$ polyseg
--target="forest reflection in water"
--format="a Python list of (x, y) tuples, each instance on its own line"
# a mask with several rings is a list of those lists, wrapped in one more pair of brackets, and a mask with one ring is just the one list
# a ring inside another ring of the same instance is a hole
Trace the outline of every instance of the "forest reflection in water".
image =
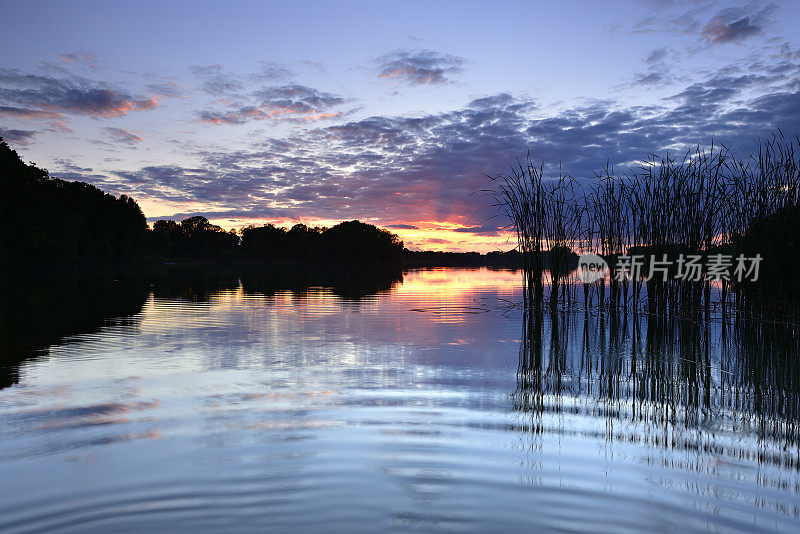
[(149, 298), (178, 300), (188, 302), (208, 302), (221, 293), (242, 287), (246, 294), (270, 296), (286, 290), (299, 297), (316, 288), (325, 287), (342, 299), (355, 301), (390, 289), (402, 280), (402, 270), (368, 270), (356, 273), (334, 270), (264, 272), (258, 268), (190, 267), (153, 269), (137, 273), (127, 271), (122, 273), (63, 273), (0, 275), (0, 362), (0, 388), (17, 383), (19, 363), (45, 353), (49, 347), (72, 335), (96, 332), (111, 320), (121, 324), (135, 320)]

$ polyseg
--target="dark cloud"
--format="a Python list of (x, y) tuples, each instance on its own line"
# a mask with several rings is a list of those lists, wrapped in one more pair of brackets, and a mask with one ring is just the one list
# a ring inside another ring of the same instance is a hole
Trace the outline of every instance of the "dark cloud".
[(429, 50), (395, 50), (376, 59), (379, 77), (386, 79), (396, 79), (412, 85), (431, 84), (443, 84), (451, 81), (450, 76), (463, 70), (466, 61), (462, 58)]
[(436, 220), (471, 211), (475, 199), (469, 195), (486, 184), (480, 171), (504, 167), (510, 154), (525, 148), (526, 113), (533, 109), (532, 102), (501, 94), (472, 101), (462, 110), (420, 117), (373, 117), (340, 125), (300, 132), (288, 139), (269, 140), (250, 151), (199, 151), (195, 154), (204, 164), (198, 167), (164, 166), (146, 167), (137, 171), (118, 171), (115, 176), (135, 195), (142, 193), (176, 201), (196, 200), (239, 210), (253, 217), (293, 218), (300, 217), (372, 219), (376, 205), (387, 206), (386, 221), (392, 223), (414, 217), (418, 220)]
[(89, 167), (82, 167), (75, 164), (71, 159), (65, 158), (56, 158), (54, 161), (62, 171), (70, 173), (93, 173), (93, 169)]
[(134, 146), (144, 140), (143, 138), (132, 132), (121, 128), (109, 127), (103, 129), (104, 131), (109, 138), (118, 143)]
[(419, 229), (419, 227), (414, 225), (408, 224), (389, 224), (384, 226), (386, 227), (384, 228), (391, 229), (397, 229), (414, 230)]
[(246, 122), (250, 119), (256, 119), (267, 118), (266, 116), (262, 116), (261, 112), (251, 105), (237, 110), (226, 111), (204, 110), (196, 112), (197, 119), (201, 122), (212, 124), (242, 124)]
[(711, 106), (718, 107), (740, 92), (736, 87), (726, 86), (717, 86), (707, 83), (697, 83), (690, 86), (674, 96), (667, 98), (670, 100), (677, 100), (685, 102), (685, 105), (692, 106)]
[(631, 29), (632, 33), (653, 34), (673, 33), (671, 34), (698, 36), (713, 44), (729, 43), (744, 40), (763, 33), (770, 21), (771, 16), (777, 7), (773, 4), (754, 6), (755, 2), (746, 7), (730, 7), (717, 11), (719, 2), (715, 0), (695, 0), (691, 2), (679, 1), (656, 1), (644, 1), (646, 15), (634, 24)]
[(35, 131), (15, 129), (9, 129), (0, 127), (0, 137), (11, 146), (27, 146), (37, 133)]
[(28, 108), (22, 108), (10, 106), (0, 106), (0, 115), (3, 115), (21, 119), (65, 119), (64, 115), (50, 111), (36, 110)]
[(342, 116), (342, 112), (332, 109), (343, 104), (348, 100), (334, 94), (321, 91), (300, 84), (291, 84), (282, 86), (266, 88), (252, 93), (248, 98), (248, 104), (225, 110), (203, 110), (196, 113), (199, 121), (211, 124), (242, 124), (252, 120), (263, 120), (307, 122)]
[(494, 236), (498, 236), (502, 234), (503, 230), (495, 225), (477, 225), (475, 226), (471, 226), (458, 228), (454, 229), (455, 232), (466, 233), (470, 233), (475, 235)]
[(800, 60), (800, 49), (794, 48), (790, 43), (786, 42), (781, 44), (778, 51), (777, 58), (785, 61)]
[(204, 211), (197, 211), (176, 213), (166, 216), (148, 217), (147, 222), (154, 222), (160, 220), (169, 220), (180, 221), (190, 217), (201, 216), (211, 220), (228, 219), (247, 219), (252, 217), (252, 212), (241, 210), (210, 210)]
[(317, 72), (325, 72), (326, 70), (325, 63), (321, 60), (303, 60), (299, 62), (299, 63), (307, 68)]
[(166, 97), (175, 97), (185, 95), (187, 91), (177, 83), (173, 81), (168, 82), (150, 83), (145, 86), (148, 91), (154, 94)]
[(260, 100), (262, 106), (288, 110), (294, 113), (321, 113), (341, 104), (345, 103), (345, 99), (336, 95), (301, 85), (295, 84), (269, 88), (256, 92), (255, 96)]
[(294, 71), (284, 64), (275, 62), (265, 61), (261, 61), (260, 64), (261, 67), (260, 72), (255, 75), (255, 78), (261, 81), (274, 81), (284, 79), (292, 75)]
[(212, 65), (199, 65), (191, 66), (190, 70), (194, 75), (202, 77), (220, 75), (223, 71), (223, 67), (219, 64)]
[(656, 1), (644, 2), (647, 7), (645, 11), (646, 15), (635, 23), (630, 30), (632, 33), (647, 34), (659, 34), (668, 33), (688, 35), (697, 33), (701, 27), (701, 17), (707, 16), (708, 9), (714, 5), (714, 0), (697, 0), (691, 3), (680, 1)]
[(49, 76), (22, 73), (11, 69), (0, 69), (0, 109), (17, 110), (18, 116), (24, 118), (21, 113), (28, 112), (28, 116), (32, 118), (42, 117), (46, 114), (73, 114), (107, 118), (124, 115), (131, 111), (152, 109), (158, 105), (157, 96), (148, 97), (134, 96), (124, 89), (113, 87), (107, 84), (94, 82), (80, 78), (70, 77), (61, 78)]
[(191, 66), (190, 71), (194, 75), (202, 80), (201, 88), (206, 92), (215, 96), (227, 96), (239, 94), (243, 91), (248, 83), (260, 83), (279, 80), (287, 77), (293, 73), (287, 66), (273, 62), (261, 61), (259, 72), (251, 74), (238, 74), (225, 71), (221, 65)]
[(671, 80), (663, 74), (659, 72), (650, 72), (650, 73), (638, 75), (634, 80), (634, 83), (641, 85), (660, 85)]
[(242, 90), (244, 86), (242, 81), (236, 75), (224, 72), (221, 65), (208, 65), (206, 66), (194, 66), (190, 68), (191, 72), (196, 76), (203, 79), (202, 88), (207, 93), (217, 96), (231, 93), (235, 93)]
[(740, 41), (762, 33), (770, 15), (776, 6), (768, 5), (755, 13), (747, 14), (740, 8), (728, 8), (721, 11), (703, 27), (703, 38), (712, 43), (727, 43)]
[(664, 86), (675, 82), (675, 77), (672, 72), (672, 65), (667, 60), (670, 55), (675, 56), (675, 52), (665, 47), (661, 47), (653, 50), (644, 58), (643, 63), (648, 72), (638, 73), (633, 77), (633, 84), (641, 86)]
[(645, 59), (644, 62), (650, 65), (658, 64), (662, 62), (666, 59), (668, 51), (666, 47), (656, 49), (652, 50)]
[(73, 52), (58, 55), (63, 60), (69, 63), (85, 65), (91, 68), (97, 68), (98, 66), (96, 60), (97, 59), (94, 53), (83, 51)]

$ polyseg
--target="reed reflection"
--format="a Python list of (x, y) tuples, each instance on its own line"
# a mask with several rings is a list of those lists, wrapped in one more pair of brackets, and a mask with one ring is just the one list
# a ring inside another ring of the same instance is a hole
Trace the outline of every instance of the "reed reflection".
[(605, 418), (606, 424), (603, 431), (606, 442), (633, 442), (659, 449), (693, 451), (702, 456), (720, 455), (797, 469), (800, 455), (800, 369), (797, 325), (751, 320), (737, 315), (717, 321), (700, 321), (667, 316), (629, 313), (609, 309), (596, 313), (555, 311), (528, 299), (522, 311), (522, 333), (515, 391), (512, 396), (515, 411), (525, 414), (523, 429), (536, 434), (544, 433), (550, 417), (569, 413)]

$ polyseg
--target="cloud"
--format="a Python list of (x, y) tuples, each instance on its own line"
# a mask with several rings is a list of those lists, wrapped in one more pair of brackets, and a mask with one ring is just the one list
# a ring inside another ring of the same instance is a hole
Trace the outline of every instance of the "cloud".
[(254, 75), (255, 78), (262, 81), (268, 80), (269, 81), (274, 81), (287, 78), (293, 74), (293, 70), (284, 64), (268, 61), (261, 61), (260, 64), (261, 67), (259, 72)]
[(72, 130), (66, 126), (66, 117), (62, 114), (50, 111), (38, 110), (27, 108), (22, 108), (11, 106), (6, 106), (0, 105), (0, 116), (4, 116), (26, 121), (35, 120), (48, 122), (53, 130), (64, 132), (71, 132)]
[(121, 128), (111, 127), (107, 127), (103, 130), (109, 138), (118, 143), (134, 146), (144, 140), (143, 138), (132, 132)]
[(439, 220), (471, 211), (475, 199), (469, 194), (485, 185), (485, 179), (479, 172), (506, 165), (509, 154), (525, 148), (525, 114), (533, 107), (531, 102), (501, 94), (474, 100), (461, 110), (419, 117), (373, 117), (339, 125), (305, 131), (286, 139), (272, 139), (259, 144), (258, 149), (250, 151), (219, 151), (199, 150), (193, 155), (203, 163), (194, 167), (172, 166), (146, 167), (137, 171), (118, 171), (114, 173), (130, 193), (152, 195), (174, 201), (193, 201), (246, 212), (252, 217), (296, 218), (300, 215), (313, 218), (359, 218), (367, 220), (375, 216), (375, 205), (386, 206), (385, 222), (399, 224), (398, 219)]
[(27, 108), (21, 108), (10, 106), (0, 106), (0, 115), (10, 116), (16, 118), (29, 120), (36, 119), (65, 119), (64, 115), (55, 112), (38, 110)]
[(714, 0), (697, 0), (691, 3), (676, 1), (663, 1), (644, 2), (647, 7), (645, 16), (632, 25), (630, 32), (638, 34), (660, 34), (669, 33), (681, 35), (694, 35), (699, 31), (701, 24), (700, 20), (714, 4)]
[(60, 54), (59, 57), (63, 60), (69, 63), (85, 65), (93, 69), (98, 67), (95, 54), (93, 53), (82, 51)]
[(401, 81), (411, 85), (435, 84), (443, 84), (451, 82), (450, 75), (461, 72), (467, 61), (462, 58), (424, 49), (420, 50), (396, 50), (388, 53), (376, 59), (379, 77), (385, 79), (392, 79)]
[(198, 120), (209, 124), (241, 124), (254, 120), (263, 120), (305, 122), (309, 122), (342, 116), (342, 111), (335, 111), (332, 109), (347, 102), (345, 98), (298, 84), (291, 84), (282, 86), (266, 88), (252, 93), (248, 99), (249, 104), (225, 110), (204, 110), (197, 112)]
[(648, 34), (673, 34), (700, 37), (711, 44), (719, 44), (741, 41), (762, 34), (769, 23), (772, 14), (776, 9), (776, 5), (768, 4), (761, 8), (745, 7), (730, 7), (714, 12), (720, 2), (713, 0), (695, 0), (691, 2), (664, 0), (642, 2), (646, 5), (645, 14), (631, 28), (631, 33)]
[(650, 86), (656, 85), (660, 85), (664, 83), (670, 79), (661, 73), (657, 72), (650, 72), (650, 73), (638, 75), (634, 80), (634, 84)]
[[(503, 237), (497, 228), (503, 225), (489, 199), (473, 194), (489, 185), (482, 173), (505, 172), (516, 157), (524, 157), (530, 148), (535, 161), (544, 161), (546, 174), (566, 172), (587, 183), (607, 160), (622, 172), (637, 165), (637, 161), (651, 153), (676, 152), (713, 140), (727, 145), (742, 154), (751, 149), (753, 141), (777, 126), (788, 132), (800, 132), (800, 70), (790, 49), (767, 63), (757, 62), (722, 69), (675, 91), (672, 96), (649, 106), (625, 106), (613, 101), (590, 101), (550, 115), (534, 101), (507, 93), (479, 97), (453, 110), (409, 116), (373, 116), (340, 123), (295, 130), (286, 137), (262, 139), (240, 150), (192, 147), (184, 157), (192, 165), (161, 165), (90, 175), (86, 178), (103, 187), (128, 194), (199, 206), (198, 212), (272, 220), (359, 219), (399, 229), (427, 228), (427, 221), (447, 221), (463, 235)], [(301, 117), (309, 113), (339, 109), (342, 98), (301, 86), (290, 85), (266, 89), (250, 96), (258, 106), (279, 105), (295, 111), (284, 115)]]
[(190, 71), (195, 75), (201, 77), (215, 76), (221, 74), (224, 68), (219, 64), (215, 64), (213, 65), (205, 65), (203, 66), (199, 65), (191, 66)]
[[(154, 109), (158, 104), (159, 95), (147, 97), (132, 95), (123, 89), (112, 87), (104, 83), (98, 83), (75, 77), (58, 78), (44, 75), (24, 74), (14, 69), (0, 69), (0, 107), (7, 109), (25, 110), (32, 119), (38, 113), (40, 118), (46, 113), (84, 115), (96, 118), (107, 118), (125, 115), (129, 112)], [(18, 117), (23, 118), (24, 112), (18, 112)]]
[(703, 27), (702, 35), (708, 42), (717, 44), (741, 41), (762, 33), (770, 15), (776, 6), (771, 4), (752, 14), (745, 14), (742, 9), (728, 8), (721, 11)]
[(251, 74), (238, 74), (225, 71), (220, 64), (190, 67), (191, 73), (202, 80), (201, 89), (209, 94), (216, 96), (227, 96), (239, 94), (243, 91), (248, 83), (280, 80), (289, 76), (293, 73), (287, 66), (276, 62), (261, 61), (259, 72)]
[(186, 94), (185, 88), (181, 86), (176, 82), (172, 80), (164, 82), (149, 83), (144, 87), (152, 93), (161, 97), (178, 97)]
[(666, 47), (663, 47), (652, 50), (644, 60), (645, 63), (651, 65), (658, 64), (662, 62), (666, 59), (668, 50)]
[(238, 76), (233, 74), (224, 72), (222, 66), (218, 65), (194, 66), (190, 67), (190, 71), (196, 76), (203, 80), (202, 89), (206, 92), (212, 95), (218, 96), (237, 92), (242, 90), (244, 85)]
[(1, 138), (10, 145), (27, 146), (37, 133), (38, 132), (27, 130), (0, 128), (0, 137)]
[(386, 227), (384, 228), (391, 229), (397, 229), (414, 230), (419, 229), (419, 227), (415, 225), (407, 224), (389, 224), (384, 226)]
[(632, 81), (636, 85), (648, 87), (653, 86), (662, 86), (675, 83), (675, 77), (672, 73), (671, 65), (667, 62), (667, 58), (675, 53), (666, 47), (662, 47), (653, 50), (644, 58), (643, 63), (647, 70), (645, 73), (638, 73), (634, 76)]
[(265, 89), (255, 93), (263, 106), (289, 110), (293, 113), (320, 113), (338, 105), (345, 103), (345, 99), (331, 93), (324, 92), (302, 85), (295, 84)]
[(456, 228), (452, 230), (460, 233), (469, 233), (477, 235), (497, 236), (503, 234), (503, 230), (495, 225), (477, 225), (471, 226)]
[(321, 60), (301, 60), (299, 63), (309, 69), (318, 72), (325, 72), (326, 68), (325, 63)]

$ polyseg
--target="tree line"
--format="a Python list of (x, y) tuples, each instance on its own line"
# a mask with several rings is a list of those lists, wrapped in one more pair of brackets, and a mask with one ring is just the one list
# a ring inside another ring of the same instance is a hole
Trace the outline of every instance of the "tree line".
[(133, 199), (124, 195), (116, 198), (87, 183), (67, 181), (50, 177), (47, 171), (23, 162), (17, 153), (0, 139), (0, 261), (4, 265), (15, 263), (44, 263), (55, 262), (72, 265), (132, 261), (141, 254), (147, 238), (147, 223), (142, 211)]
[(232, 259), (266, 262), (296, 262), (341, 265), (357, 264), (374, 265), (397, 265), (402, 261), (403, 243), (396, 235), (378, 227), (355, 220), (343, 222), (329, 228), (297, 224), (288, 229), (270, 224), (246, 227), (239, 232), (225, 230), (201, 216), (195, 216), (179, 222), (160, 220), (154, 224), (151, 234), (151, 253), (158, 258), (166, 258), (223, 261)]
[(0, 139), (0, 265), (28, 264), (55, 265), (76, 267), (107, 264), (175, 262), (302, 262), (323, 265), (400, 265), (403, 255), (403, 242), (394, 234), (373, 225), (354, 220), (340, 223), (330, 228), (314, 227), (299, 224), (287, 229), (270, 224), (245, 228), (239, 232), (225, 230), (199, 215), (181, 221), (159, 220), (149, 229), (145, 216), (135, 200), (125, 195), (115, 197), (89, 184), (50, 177), (47, 171), (23, 162), (19, 155)]

